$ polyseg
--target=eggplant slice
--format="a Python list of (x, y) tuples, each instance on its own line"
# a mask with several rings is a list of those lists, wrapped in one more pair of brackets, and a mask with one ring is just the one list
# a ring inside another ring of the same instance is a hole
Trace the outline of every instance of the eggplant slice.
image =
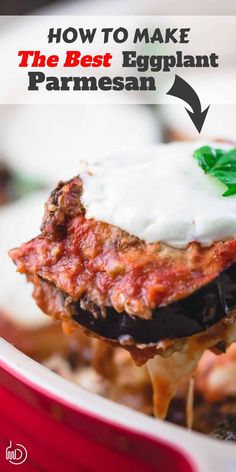
[[(204, 331), (222, 319), (230, 315), (231, 311), (236, 308), (236, 264), (234, 264), (219, 275), (215, 280), (203, 287), (184, 299), (173, 303), (169, 305), (157, 308), (152, 312), (153, 320), (144, 320), (138, 317), (128, 315), (126, 312), (118, 313), (114, 308), (106, 307), (106, 316), (104, 317), (99, 306), (94, 306), (97, 316), (81, 308), (80, 301), (67, 304), (67, 308), (75, 321), (100, 336), (120, 342), (125, 341), (143, 344), (156, 343), (164, 339), (172, 339), (190, 336)], [(67, 295), (62, 293), (62, 301), (65, 305)]]

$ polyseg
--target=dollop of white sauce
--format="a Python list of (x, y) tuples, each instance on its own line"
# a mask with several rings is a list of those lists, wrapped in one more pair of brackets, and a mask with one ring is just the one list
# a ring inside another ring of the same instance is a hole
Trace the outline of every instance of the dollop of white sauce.
[(178, 248), (184, 248), (191, 242), (196, 241), (204, 245), (210, 245), (214, 241), (224, 240), (236, 237), (236, 196), (222, 197), (226, 189), (225, 185), (213, 177), (205, 174), (193, 157), (193, 152), (201, 146), (206, 145), (226, 149), (232, 147), (219, 143), (199, 142), (176, 143), (157, 145), (128, 155), (118, 156), (101, 161), (91, 166), (82, 173), (82, 177), (84, 188), (82, 200), (86, 210), (86, 217), (102, 221), (114, 225), (143, 240), (148, 243), (155, 242), (163, 242)]

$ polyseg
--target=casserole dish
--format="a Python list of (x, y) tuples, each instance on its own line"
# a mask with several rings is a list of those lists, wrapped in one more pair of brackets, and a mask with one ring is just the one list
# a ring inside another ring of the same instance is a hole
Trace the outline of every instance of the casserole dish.
[(60, 377), (26, 356), (2, 339), (0, 339), (0, 406), (1, 422), (0, 427), (1, 447), (0, 462), (1, 470), (9, 470), (11, 466), (5, 460), (5, 449), (11, 442), (21, 444), (27, 449), (28, 455), (23, 471), (42, 469), (52, 471), (60, 469), (81, 471), (85, 470), (98, 471), (112, 467), (113, 471), (134, 469), (138, 471), (177, 472), (221, 472), (224, 466), (225, 472), (234, 470), (236, 459), (235, 446), (204, 437), (200, 434), (187, 431), (179, 427), (153, 419), (90, 393)]

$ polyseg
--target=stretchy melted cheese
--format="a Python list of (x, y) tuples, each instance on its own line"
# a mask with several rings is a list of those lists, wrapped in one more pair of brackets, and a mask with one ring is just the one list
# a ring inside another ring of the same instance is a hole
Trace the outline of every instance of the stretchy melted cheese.
[[(202, 145), (194, 143), (176, 143), (167, 145), (160, 145), (147, 149), (143, 152), (124, 158), (119, 157), (101, 162), (89, 168), (89, 172), (85, 172), (82, 176), (84, 189), (82, 198), (86, 211), (86, 217), (106, 222), (119, 227), (146, 242), (163, 242), (179, 248), (183, 248), (193, 241), (209, 246), (213, 241), (230, 239), (236, 237), (236, 196), (224, 198), (222, 195), (227, 188), (215, 178), (205, 174), (193, 157), (194, 150)], [(217, 147), (216, 143), (211, 145)]]
[(212, 327), (204, 333), (200, 333), (185, 340), (181, 351), (174, 352), (168, 357), (164, 357), (158, 356), (148, 361), (148, 369), (152, 380), (154, 395), (154, 412), (156, 417), (163, 419), (166, 417), (170, 402), (176, 393), (178, 385), (181, 379), (194, 373), (203, 354), (206, 350), (211, 348), (219, 342), (222, 341), (229, 345), (236, 340), (235, 311), (232, 315), (231, 323), (220, 322)]

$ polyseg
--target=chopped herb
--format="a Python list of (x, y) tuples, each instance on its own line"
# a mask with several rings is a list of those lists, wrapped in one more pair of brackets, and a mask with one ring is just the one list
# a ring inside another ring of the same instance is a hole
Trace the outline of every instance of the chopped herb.
[(209, 174), (215, 177), (228, 187), (227, 191), (222, 196), (231, 196), (236, 194), (236, 148), (229, 150), (216, 149), (209, 146), (204, 146), (194, 151), (194, 157), (197, 161), (199, 165), (204, 171), (207, 174)]

